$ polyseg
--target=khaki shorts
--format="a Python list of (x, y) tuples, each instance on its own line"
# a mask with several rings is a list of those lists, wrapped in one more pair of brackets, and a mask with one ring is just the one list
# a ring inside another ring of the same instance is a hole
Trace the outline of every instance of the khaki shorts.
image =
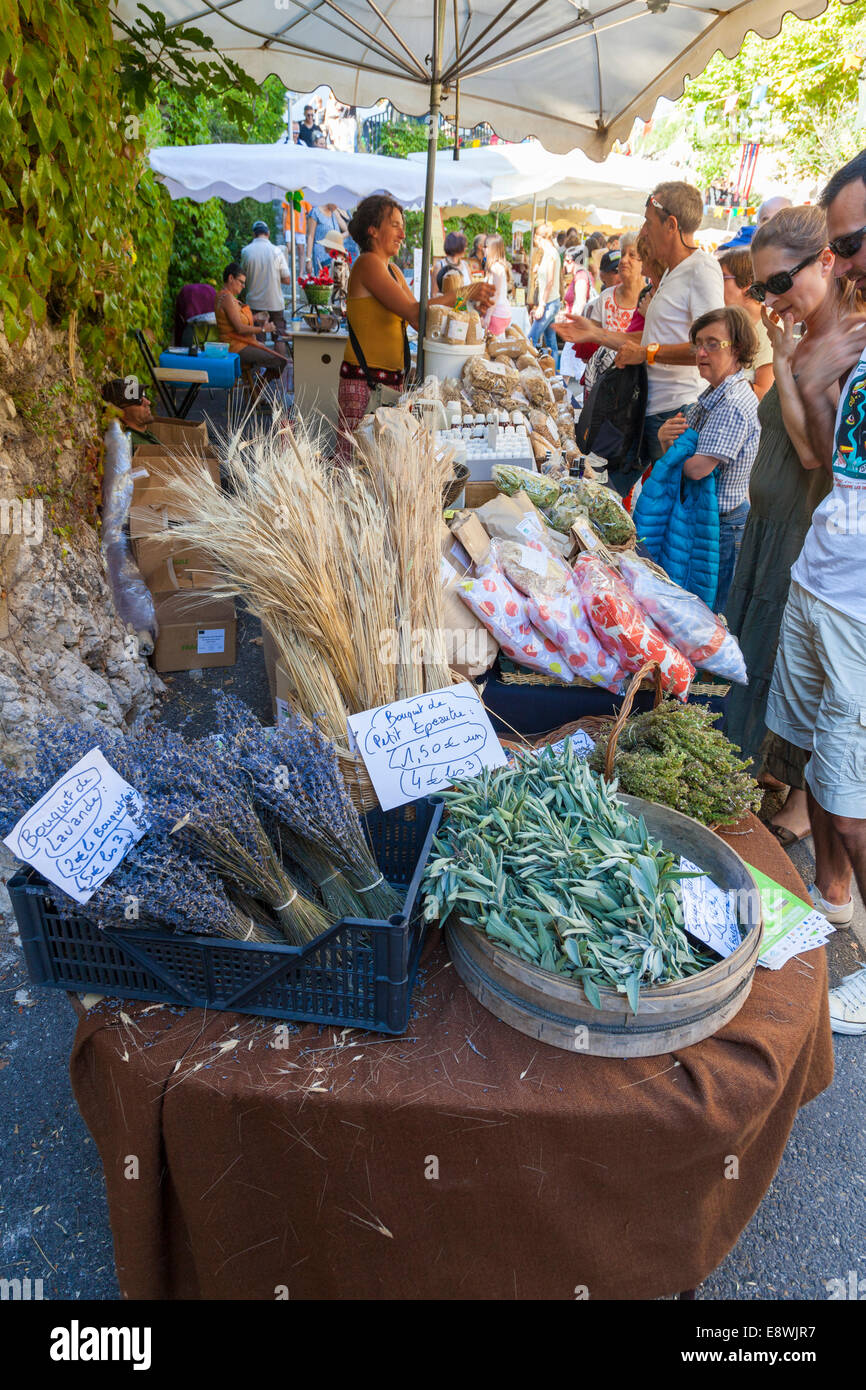
[(866, 820), (866, 624), (851, 619), (792, 581), (784, 616), (765, 720), (768, 728), (811, 754), (804, 778), (820, 806), (830, 814)]

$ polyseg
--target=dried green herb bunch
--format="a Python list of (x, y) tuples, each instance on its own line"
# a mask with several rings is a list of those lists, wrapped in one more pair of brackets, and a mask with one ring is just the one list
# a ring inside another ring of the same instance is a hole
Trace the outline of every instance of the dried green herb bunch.
[(600, 987), (625, 995), (636, 1014), (641, 987), (683, 978), (713, 964), (714, 958), (691, 943), (684, 931), (680, 879), (691, 876), (678, 868), (678, 859), (649, 835), (643, 819), (632, 815), (615, 798), (615, 787), (594, 776), (576, 757), (570, 739), (561, 752), (519, 755), (515, 766), (487, 772), (443, 794), (448, 814), (427, 870), (425, 916), (444, 920), (452, 910), (504, 948), (532, 964), (580, 984), (591, 1007), (601, 1008)]
[[(749, 773), (749, 764), (738, 756), (740, 750), (713, 726), (721, 716), (698, 704), (684, 704), (670, 700), (629, 720), (618, 740), (613, 771), (623, 792), (672, 807), (708, 825), (737, 823), (748, 811), (759, 808), (761, 793)], [(601, 734), (588, 762), (595, 771), (602, 771), (610, 733)]]

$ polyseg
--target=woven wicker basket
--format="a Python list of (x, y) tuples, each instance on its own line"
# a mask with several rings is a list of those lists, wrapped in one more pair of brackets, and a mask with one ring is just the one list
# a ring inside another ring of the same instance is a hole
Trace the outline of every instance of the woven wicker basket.
[(601, 732), (610, 731), (605, 760), (604, 775), (607, 779), (613, 778), (613, 769), (618, 739), (629, 717), (636, 694), (644, 686), (655, 684), (655, 707), (663, 700), (660, 666), (647, 661), (633, 676), (626, 691), (621, 708), (615, 719), (610, 716), (587, 716), (562, 726), (534, 740), (533, 746), (538, 747), (558, 742), (581, 730), (595, 740)]
[(454, 463), (454, 480), (447, 485), (443, 492), (443, 510), (447, 510), (455, 504), (471, 475), (469, 467), (461, 463)]

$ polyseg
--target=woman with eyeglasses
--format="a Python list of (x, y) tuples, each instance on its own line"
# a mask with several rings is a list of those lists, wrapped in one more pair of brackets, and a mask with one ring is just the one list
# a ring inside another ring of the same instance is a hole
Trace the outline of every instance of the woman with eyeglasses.
[[(276, 331), (273, 323), (266, 315), (264, 321), (256, 324), (250, 305), (241, 304), (238, 297), (245, 290), (246, 274), (240, 262), (231, 262), (224, 271), (222, 288), (216, 297), (214, 309), (219, 340), (228, 344), (231, 352), (237, 353), (243, 366), (253, 370), (255, 377), (252, 393), (253, 402), (258, 400), (267, 383), (278, 380), (287, 365), (286, 355), (258, 341), (267, 331)], [(264, 374), (257, 371), (258, 367), (264, 367)]]
[(753, 365), (745, 374), (760, 402), (773, 383), (773, 347), (762, 319), (762, 305), (750, 292), (754, 277), (750, 250), (746, 247), (738, 247), (732, 250), (721, 247), (717, 254), (723, 273), (725, 305), (739, 306), (746, 312), (756, 332), (759, 346)]
[[(336, 456), (345, 463), (351, 459), (351, 441), (345, 436), (356, 428), (370, 405), (372, 393), (381, 387), (396, 393), (404, 389), (411, 361), (406, 326), (419, 327), (420, 305), (411, 292), (403, 274), (391, 259), (397, 256), (406, 237), (402, 207), (388, 195), (370, 195), (358, 205), (349, 224), (349, 232), (362, 250), (352, 266), (347, 290), (346, 313), (349, 336), (341, 366), (338, 400), (341, 432)], [(482, 281), (460, 288), (461, 300), (473, 303), (483, 314), (493, 299), (493, 289)], [(431, 299), (427, 302), (455, 308), (459, 293), (456, 287)]]
[[(751, 245), (754, 278), (751, 293), (764, 307), (764, 319), (773, 347), (774, 384), (760, 403), (761, 441), (750, 484), (751, 508), (726, 610), (730, 628), (739, 638), (749, 674), (749, 688), (734, 687), (729, 698), (726, 729), (729, 737), (760, 765), (759, 778), (766, 787), (790, 787), (787, 799), (768, 826), (786, 848), (810, 833), (804, 777), (807, 754), (775, 734), (767, 734), (765, 722), (767, 701), (792, 568), (800, 552), (815, 508), (830, 491), (831, 479), (811, 445), (796, 380), (799, 370), (821, 347), (823, 338), (838, 322), (844, 310), (834, 278), (834, 256), (827, 243), (825, 213), (817, 206), (783, 209), (757, 231)], [(834, 387), (827, 395), (835, 411), (839, 391)]]
[(757, 335), (744, 311), (734, 306), (707, 312), (693, 322), (690, 332), (698, 373), (709, 386), (693, 405), (662, 423), (658, 434), (665, 451), (688, 427), (698, 432), (697, 451), (682, 464), (684, 477), (697, 480), (714, 475), (719, 516), (719, 555), (717, 588), (713, 608), (718, 613), (724, 608), (749, 512), (749, 479), (757, 452), (760, 429), (757, 413), (757, 400), (744, 374), (757, 352)]

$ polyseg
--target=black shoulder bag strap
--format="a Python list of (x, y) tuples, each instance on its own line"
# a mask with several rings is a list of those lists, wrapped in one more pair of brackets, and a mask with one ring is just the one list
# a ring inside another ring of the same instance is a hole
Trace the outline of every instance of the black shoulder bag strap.
[[(347, 326), (350, 341), (358, 362), (364, 372), (367, 385), (372, 392), (379, 383), (374, 380), (359, 341), (352, 327), (347, 314)], [(411, 367), (411, 354), (406, 327), (405, 320), (401, 320), (402, 328), (404, 365), (403, 369), (404, 377), (404, 383), (408, 383), (408, 378)], [(389, 264), (387, 269), (395, 282), (399, 282), (393, 266)]]

